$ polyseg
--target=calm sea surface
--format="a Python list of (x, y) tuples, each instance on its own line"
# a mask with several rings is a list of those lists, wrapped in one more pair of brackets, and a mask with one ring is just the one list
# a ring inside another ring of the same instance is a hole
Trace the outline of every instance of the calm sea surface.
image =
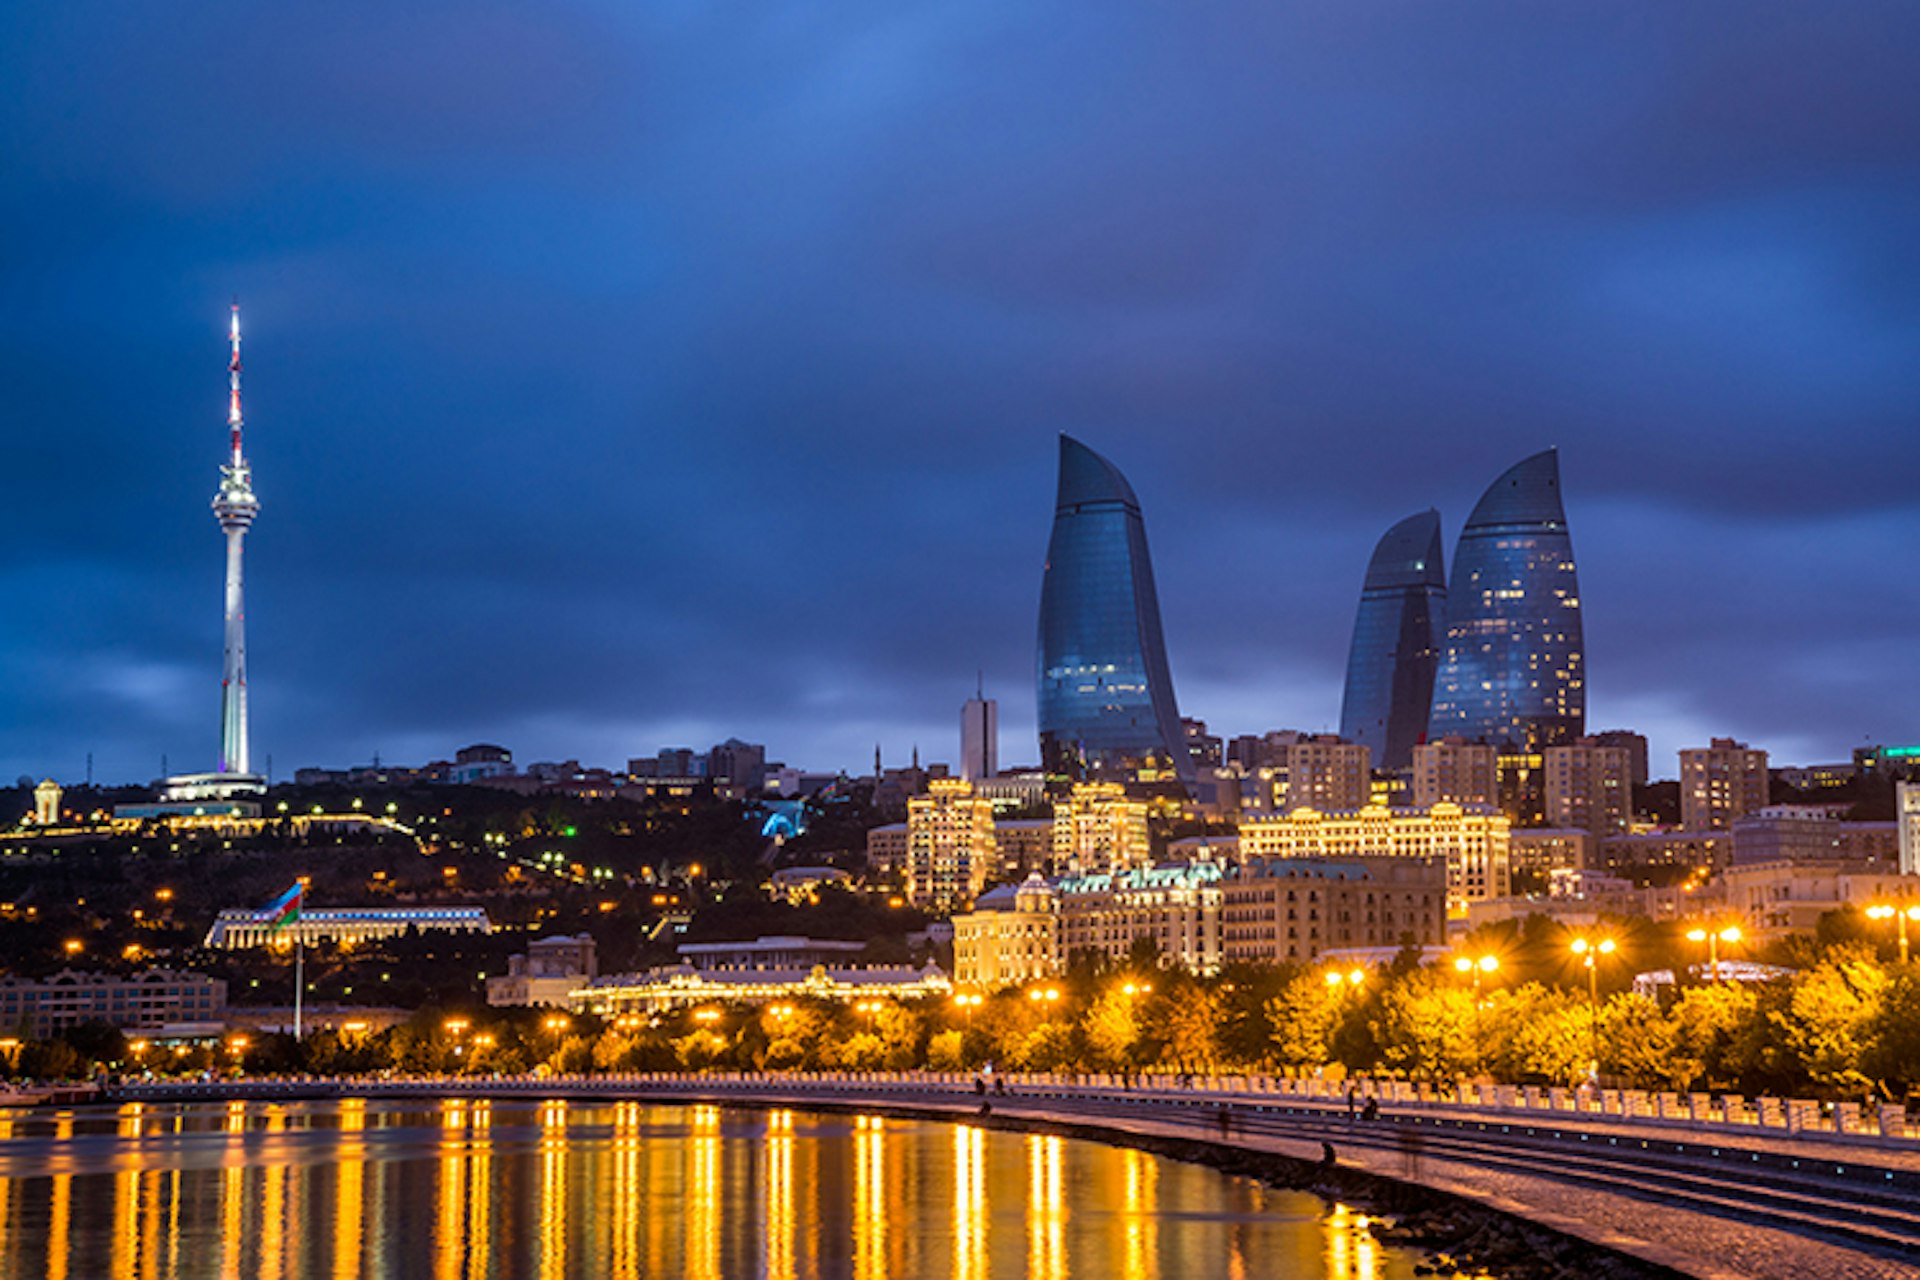
[(1374, 1243), (1361, 1214), (1310, 1197), (1130, 1150), (1065, 1139), (876, 1117), (614, 1103), (345, 1103), (144, 1105), (61, 1112), (0, 1112), (0, 1276), (75, 1280), (194, 1277), (276, 1280), (521, 1277), (866, 1278), (1205, 1280), (1216, 1277), (1410, 1278), (1415, 1255)]

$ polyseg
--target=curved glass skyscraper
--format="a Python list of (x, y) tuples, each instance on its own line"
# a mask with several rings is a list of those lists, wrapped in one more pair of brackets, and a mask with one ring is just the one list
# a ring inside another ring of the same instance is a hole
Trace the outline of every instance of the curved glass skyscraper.
[(1439, 512), (1431, 510), (1406, 518), (1391, 527), (1376, 546), (1366, 572), (1350, 650), (1340, 729), (1342, 738), (1368, 746), (1374, 768), (1401, 769), (1410, 765), (1412, 750), (1426, 735), (1444, 632), (1446, 591)]
[(1496, 480), (1477, 503), (1457, 543), (1448, 598), (1445, 648), (1435, 687), (1429, 731), (1435, 738), (1452, 734), (1532, 751), (1578, 738), (1583, 733), (1585, 702), (1583, 634), (1575, 564), (1560, 491), (1557, 451), (1548, 450), (1521, 461)]
[(1038, 719), (1042, 767), (1051, 779), (1133, 782), (1184, 779), (1189, 769), (1166, 656), (1159, 609), (1139, 501), (1119, 469), (1098, 454), (1063, 434), (1056, 511), (1043, 579), (1038, 642)]

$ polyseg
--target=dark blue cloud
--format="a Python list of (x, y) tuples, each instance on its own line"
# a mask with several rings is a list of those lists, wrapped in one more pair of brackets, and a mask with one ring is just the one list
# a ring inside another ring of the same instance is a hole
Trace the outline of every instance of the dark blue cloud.
[(1041, 8), (975, 1), (913, 8), (462, 4), (340, 8), (45, 6), (0, 17), (8, 181), (0, 186), (0, 354), (9, 466), (0, 469), (0, 770), (133, 777), (210, 761), (216, 728), (219, 541), (208, 509), (221, 442), (223, 305), (237, 292), (247, 307), (249, 444), (265, 509), (248, 545), (257, 740), (277, 765), (439, 755), (474, 737), (601, 762), (739, 732), (798, 762), (860, 767), (875, 740), (946, 756), (976, 670), (1002, 698), (1007, 758), (1031, 755), (1031, 646), (1056, 431), (1073, 431), (1124, 466), (1145, 502), (1182, 706), (1230, 732), (1334, 724), (1355, 590), (1375, 536), (1405, 512), (1438, 504), (1451, 534), (1483, 485), (1519, 455), (1559, 443), (1587, 601), (1595, 722), (1646, 726), (1660, 750), (1731, 731), (1805, 759), (1920, 733), (1920, 697), (1902, 677), (1920, 597), (1901, 569), (1920, 539), (1920, 364), (1920, 90), (1906, 56), (1920, 30), (1910, 5), (1861, 3), (1837, 12), (1662, 3)]

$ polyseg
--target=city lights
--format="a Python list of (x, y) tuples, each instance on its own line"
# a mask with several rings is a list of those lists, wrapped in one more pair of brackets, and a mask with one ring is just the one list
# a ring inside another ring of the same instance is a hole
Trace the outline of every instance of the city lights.
[(1920, 921), (1920, 903), (1906, 904), (1880, 903), (1869, 906), (1866, 911), (1867, 917), (1877, 921), (1891, 919), (1896, 922), (1899, 960), (1902, 965), (1909, 963), (1909, 944), (1908, 921)]
[(1739, 927), (1730, 925), (1717, 929), (1703, 927), (1691, 929), (1686, 936), (1690, 941), (1703, 942), (1708, 946), (1710, 981), (1716, 984), (1720, 982), (1719, 948), (1721, 943), (1736, 944), (1742, 940), (1743, 934)]

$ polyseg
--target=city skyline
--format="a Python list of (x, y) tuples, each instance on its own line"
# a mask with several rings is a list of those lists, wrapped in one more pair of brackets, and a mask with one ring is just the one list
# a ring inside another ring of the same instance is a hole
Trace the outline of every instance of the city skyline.
[[(254, 767), (434, 758), (475, 740), (603, 762), (741, 735), (813, 768), (955, 754), (954, 713), (983, 670), (1009, 764), (1031, 762), (1033, 561), (1045, 537), (1048, 449), (1062, 430), (1125, 462), (1153, 519), (1167, 648), (1183, 711), (1227, 732), (1336, 727), (1354, 595), (1374, 539), (1397, 514), (1437, 504), (1449, 538), (1486, 477), (1511, 458), (1560, 445), (1580, 545), (1593, 725), (1646, 731), (1662, 774), (1678, 748), (1729, 735), (1803, 763), (1916, 736), (1920, 695), (1900, 681), (1920, 588), (1897, 570), (1920, 534), (1910, 326), (1916, 93), (1896, 52), (1917, 16), (1890, 6), (1808, 31), (1729, 7), (1689, 19), (1652, 6), (1485, 25), (1407, 7), (1375, 25), (1356, 15), (1071, 20), (992, 6), (898, 20), (850, 55), (851, 22), (801, 31), (641, 14), (490, 12), (444, 49), (429, 18), (391, 13), (363, 25), (208, 5), (171, 21), (69, 10), (8, 28), (14, 194), (0, 211), (17, 256), (4, 280), (15, 465), (6, 472), (8, 625), (0, 633), (0, 773), (133, 781), (212, 764), (218, 577), (205, 530), (205, 461), (222, 394), (205, 357), (232, 294), (249, 308), (250, 461), (272, 477), (273, 518), (247, 541)], [(1003, 43), (1035, 52), (978, 78), (978, 49)], [(1789, 49), (1805, 76), (1769, 74)], [(1043, 70), (1071, 49), (1075, 75)]]

